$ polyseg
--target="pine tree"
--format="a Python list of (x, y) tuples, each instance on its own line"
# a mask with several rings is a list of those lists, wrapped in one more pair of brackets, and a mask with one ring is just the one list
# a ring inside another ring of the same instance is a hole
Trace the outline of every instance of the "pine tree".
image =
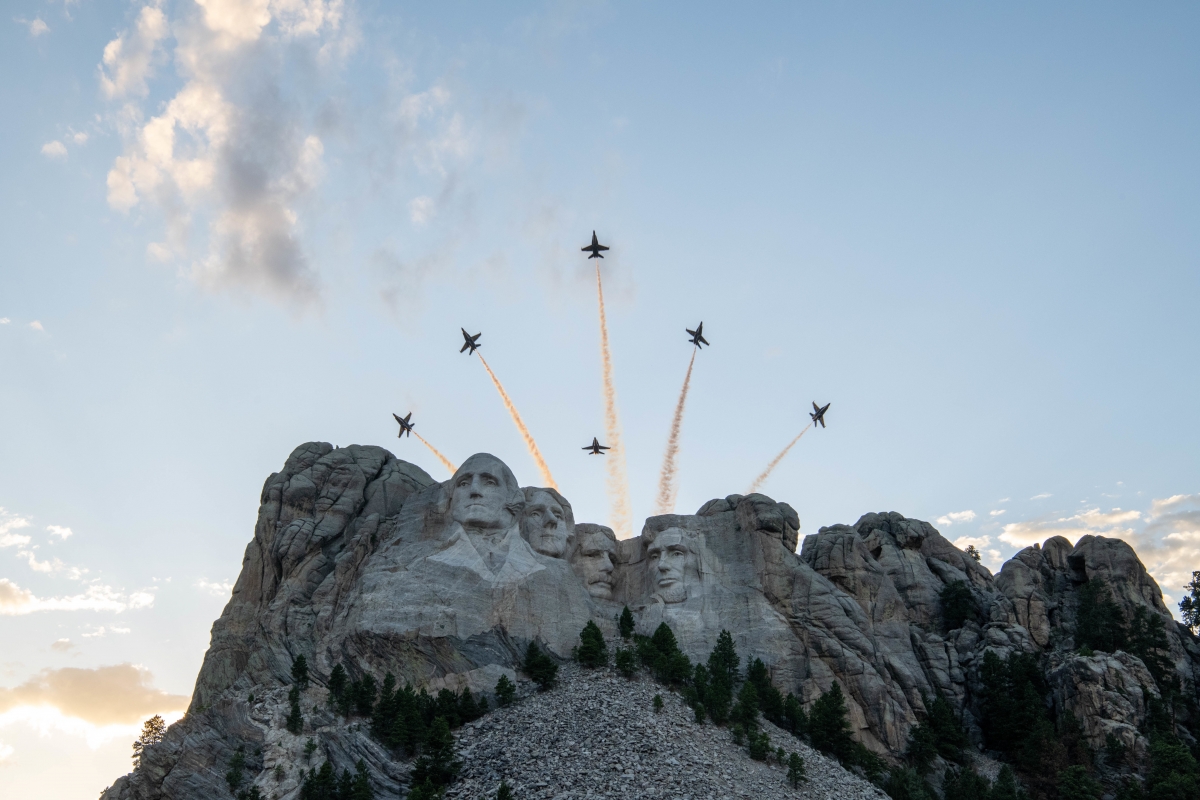
[(1072, 765), (1059, 773), (1057, 785), (1060, 800), (1099, 800), (1102, 793), (1102, 786), (1089, 775), (1087, 769), (1080, 765)]
[(496, 800), (513, 800), (513, 793), (506, 781), (502, 779), (502, 781), (498, 789), (496, 796)]
[(796, 736), (802, 738), (806, 736), (808, 731), (808, 719), (800, 702), (793, 694), (789, 693), (784, 703), (784, 727)]
[(740, 724), (748, 731), (752, 732), (757, 729), (759, 709), (758, 693), (753, 683), (746, 681), (742, 686), (738, 694), (738, 700), (731, 712), (730, 717), (733, 721)]
[(586, 667), (593, 668), (607, 665), (607, 650), (603, 635), (599, 628), (594, 621), (589, 620), (583, 629), (580, 635), (581, 644), (577, 651), (576, 657), (579, 663)]
[(417, 760), (412, 773), (414, 786), (428, 780), (436, 787), (443, 787), (454, 781), (463, 763), (457, 759), (454, 749), (454, 739), (447, 721), (444, 717), (437, 717), (430, 728), (425, 742), (423, 754)]
[(356, 765), (356, 772), (350, 785), (350, 790), (345, 800), (374, 800), (374, 792), (369, 779), (369, 773), (366, 764), (361, 758)]
[(1011, 767), (1005, 765), (1000, 769), (990, 795), (990, 800), (1024, 800), (1024, 793), (1020, 790)]
[(165, 734), (166, 727), (163, 718), (159, 715), (155, 715), (145, 721), (141, 734), (133, 744), (133, 767), (136, 771), (140, 766), (142, 757), (146, 747), (161, 742)]
[(831, 754), (846, 763), (852, 758), (854, 750), (851, 736), (847, 710), (840, 685), (835, 681), (829, 690), (821, 695), (813, 706), (809, 718), (809, 731), (813, 747)]
[(506, 675), (502, 675), (498, 680), (495, 689), (495, 693), (498, 704), (502, 707), (506, 707), (512, 703), (515, 695), (515, 686), (512, 682)]
[(290, 707), (289, 713), (285, 721), (286, 729), (293, 734), (298, 734), (302, 732), (304, 723), (299, 702), (300, 694), (300, 686), (292, 686), (288, 696)]
[(794, 788), (798, 788), (800, 783), (807, 780), (806, 771), (803, 759), (796, 753), (792, 753), (789, 757), (787, 762), (788, 768), (787, 779)]
[[(622, 639), (629, 640), (633, 633), (635, 626), (634, 618), (628, 606), (625, 606), (620, 616), (618, 624), (620, 634)], [(1200, 572), (1196, 574), (1200, 577)]]
[(636, 672), (637, 668), (637, 661), (635, 652), (631, 649), (625, 648), (620, 648), (615, 651), (614, 662), (616, 668), (620, 674), (627, 678), (632, 678)]
[(540, 690), (544, 691), (554, 684), (559, 666), (548, 656), (540, 651), (535, 643), (531, 641), (528, 646), (522, 670), (538, 685)]
[(294, 659), (292, 664), (291, 673), (293, 684), (299, 687), (302, 691), (308, 688), (309, 681), (307, 660), (302, 653)]
[(239, 747), (235, 752), (230, 762), (230, 767), (226, 774), (226, 779), (231, 793), (236, 793), (240, 787), (244, 780), (245, 765), (246, 761), (243, 748)]
[(655, 694), (652, 702), (653, 708), (656, 713), (661, 713), (664, 707), (664, 702), (660, 694)]
[(1200, 631), (1200, 571), (1193, 571), (1191, 582), (1183, 587), (1187, 592), (1179, 604), (1182, 617), (1183, 624), (1190, 628), (1194, 633)]
[(331, 672), (328, 684), (329, 698), (329, 703), (331, 707), (340, 707), (341, 703), (346, 691), (348, 681), (346, 671), (342, 665), (338, 663)]

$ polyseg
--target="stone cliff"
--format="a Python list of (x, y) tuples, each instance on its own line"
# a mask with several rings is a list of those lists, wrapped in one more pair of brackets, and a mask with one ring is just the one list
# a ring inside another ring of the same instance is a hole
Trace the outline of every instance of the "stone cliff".
[[(1200, 662), (1197, 638), (1170, 618), (1158, 588), (1127, 544), (1117, 540), (1086, 536), (1074, 545), (1059, 537), (1020, 552), (995, 576), (940, 535), (931, 525), (893, 513), (865, 515), (853, 525), (832, 525), (799, 541), (800, 520), (792, 508), (758, 493), (709, 501), (693, 515), (651, 516), (638, 537), (618, 542), (606, 526), (575, 522), (570, 503), (554, 490), (520, 486), (508, 466), (486, 453), (473, 456), (443, 484), (380, 448), (312, 443), (300, 446), (264, 485), (258, 520), (230, 601), (216, 622), (187, 716), (169, 729), (165, 741), (148, 749), (140, 770), (119, 780), (104, 796), (110, 800), (226, 797), (225, 768), (237, 747), (249, 747), (263, 776), (277, 765), (299, 763), (304, 742), (315, 735), (323, 752), (340, 769), (365, 760), (377, 789), (393, 797), (405, 787), (410, 766), (374, 741), (362, 726), (342, 724), (325, 706), (325, 684), (339, 663), (352, 679), (389, 673), (416, 686), (491, 693), (501, 675), (517, 680), (516, 668), (529, 641), (567, 660), (586, 622), (593, 621), (612, 639), (617, 615), (628, 605), (642, 634), (666, 621), (691, 659), (707, 657), (722, 630), (729, 630), (742, 657), (763, 659), (776, 686), (810, 704), (836, 682), (845, 693), (854, 737), (885, 759), (895, 759), (936, 694), (951, 700), (973, 742), (980, 745), (980, 671), (985, 652), (1043, 655), (1055, 706), (1075, 714), (1096, 748), (1112, 734), (1136, 752), (1147, 749), (1142, 730), (1157, 683), (1139, 659), (1125, 652), (1080, 655), (1071, 640), (1081, 588), (1101, 578), (1128, 616), (1140, 609), (1163, 619), (1169, 642), (1169, 674), (1194, 695)], [(281, 717), (294, 660), (304, 655), (314, 684), (303, 694), (308, 730), (299, 736), (285, 732)], [(944, 588), (959, 581), (969, 594), (975, 612), (951, 630), (939, 599)], [(277, 797), (296, 797), (298, 783), (290, 778), (272, 786)]]

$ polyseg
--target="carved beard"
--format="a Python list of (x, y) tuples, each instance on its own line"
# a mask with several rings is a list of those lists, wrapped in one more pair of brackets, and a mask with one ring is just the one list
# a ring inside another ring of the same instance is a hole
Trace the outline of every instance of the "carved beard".
[(687, 592), (686, 587), (683, 581), (678, 581), (671, 585), (666, 587), (659, 586), (657, 594), (663, 602), (668, 604), (682, 602), (687, 599)]

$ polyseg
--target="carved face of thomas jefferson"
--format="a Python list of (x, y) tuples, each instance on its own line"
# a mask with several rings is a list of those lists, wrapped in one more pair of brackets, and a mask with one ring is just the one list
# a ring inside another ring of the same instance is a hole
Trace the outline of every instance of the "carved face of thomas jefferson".
[(688, 589), (686, 581), (693, 555), (686, 539), (684, 531), (678, 528), (667, 528), (657, 534), (647, 548), (648, 565), (656, 587), (656, 595), (665, 603), (678, 603), (687, 599)]
[(544, 555), (560, 559), (565, 553), (569, 534), (566, 509), (549, 490), (526, 490), (526, 503), (522, 520), (522, 535), (534, 550)]
[(512, 527), (523, 498), (514, 476), (505, 464), (490, 454), (476, 454), (467, 459), (455, 474), (451, 481), (450, 517), (470, 533)]
[(612, 598), (614, 581), (613, 576), (616, 547), (616, 538), (611, 530), (602, 526), (576, 526), (577, 542), (571, 560), (572, 566), (583, 581), (588, 592), (597, 599), (608, 600)]

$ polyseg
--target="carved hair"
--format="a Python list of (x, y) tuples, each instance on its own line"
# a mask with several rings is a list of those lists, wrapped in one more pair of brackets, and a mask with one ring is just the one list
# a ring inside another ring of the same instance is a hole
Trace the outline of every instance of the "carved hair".
[(576, 527), (572, 540), (568, 548), (568, 558), (575, 561), (580, 555), (585, 541), (591, 537), (597, 535), (602, 536), (610, 540), (613, 546), (614, 558), (617, 545), (617, 540), (614, 532), (609, 527), (591, 523), (583, 523)]

